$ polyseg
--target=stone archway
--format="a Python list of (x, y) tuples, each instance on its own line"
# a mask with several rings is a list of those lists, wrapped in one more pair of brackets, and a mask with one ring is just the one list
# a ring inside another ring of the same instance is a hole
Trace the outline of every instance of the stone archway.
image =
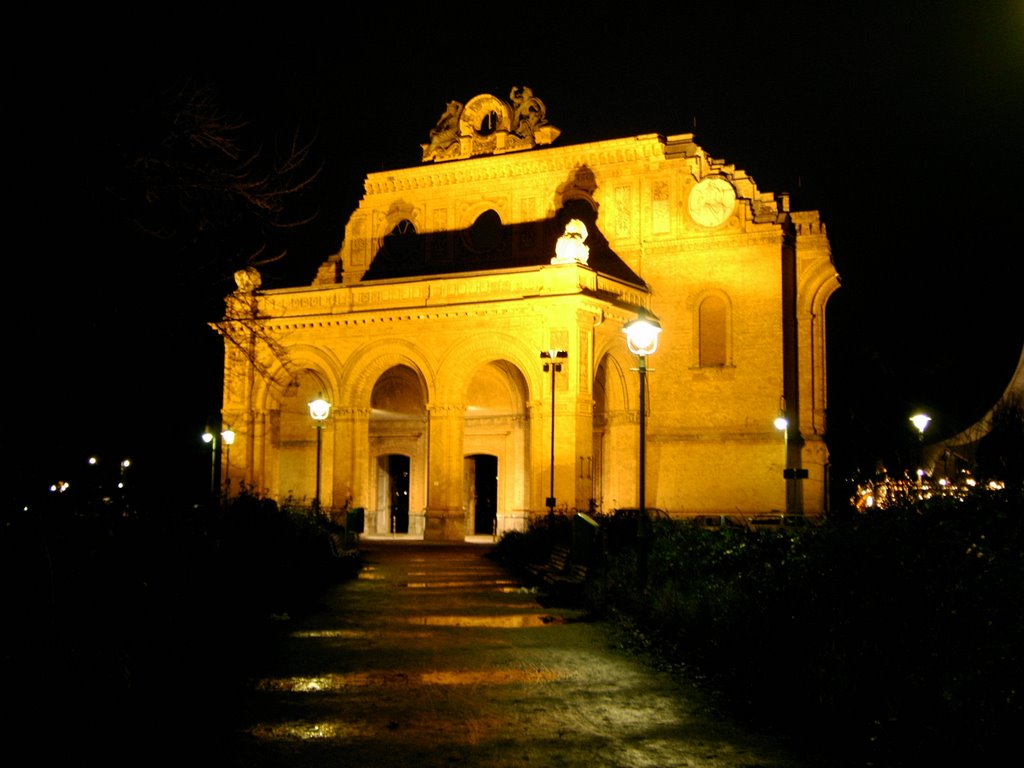
[[(301, 506), (312, 506), (315, 499), (323, 506), (330, 506), (331, 500), (328, 491), (330, 484), (326, 479), (327, 462), (323, 448), (324, 432), (330, 429), (329, 422), (319, 425), (310, 416), (309, 403), (313, 400), (322, 397), (330, 398), (330, 394), (320, 376), (311, 370), (304, 370), (294, 377), (284, 389), (279, 400), (277, 419), (278, 442), (280, 449), (277, 465), (278, 485), (281, 497)], [(318, 475), (321, 480), (318, 490), (317, 483)], [(320, 461), (319, 469), (317, 465), (318, 457)], [(320, 498), (316, 499), (319, 489)]]
[(627, 409), (626, 385), (622, 365), (610, 354), (605, 354), (596, 368), (593, 389), (594, 396), (593, 419), (593, 448), (592, 497), (598, 509), (609, 512), (617, 507), (630, 505), (633, 493), (634, 480), (625, 476), (619, 463), (607, 460), (608, 456), (635, 455), (632, 420)]
[(400, 533), (422, 537), (425, 526), (425, 517), (427, 474), (427, 424), (426, 397), (419, 375), (410, 366), (399, 364), (386, 369), (374, 383), (371, 394), (371, 411), (369, 419), (369, 450), (372, 471), (377, 476), (371, 480), (370, 487), (375, 489), (367, 516), (367, 534)]

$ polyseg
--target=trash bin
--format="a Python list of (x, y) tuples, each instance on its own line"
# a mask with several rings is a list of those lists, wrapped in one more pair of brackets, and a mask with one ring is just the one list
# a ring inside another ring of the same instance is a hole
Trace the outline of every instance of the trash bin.
[(578, 513), (573, 517), (572, 532), (572, 553), (571, 558), (574, 563), (588, 566), (594, 564), (597, 555), (599, 544), (599, 525), (595, 520), (585, 513)]
[(363, 533), (364, 529), (365, 515), (364, 508), (355, 508), (349, 511), (346, 516), (346, 535), (349, 546), (353, 546), (358, 539), (359, 534)]

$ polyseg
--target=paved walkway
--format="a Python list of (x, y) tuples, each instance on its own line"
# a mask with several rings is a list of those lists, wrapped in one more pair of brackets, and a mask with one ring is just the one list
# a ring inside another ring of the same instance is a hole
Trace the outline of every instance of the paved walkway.
[(434, 544), (415, 541), (363, 541), (366, 566), (358, 579), (331, 589), (322, 612), (293, 622), (276, 652), (268, 656), (240, 705), (240, 728), (218, 764), (250, 767), (417, 766), (612, 768), (698, 766), (705, 768), (795, 768), (799, 765), (777, 745), (720, 721), (688, 686), (618, 650), (606, 626), (584, 620), (578, 611), (545, 608), (485, 555), (489, 547), (482, 544)]

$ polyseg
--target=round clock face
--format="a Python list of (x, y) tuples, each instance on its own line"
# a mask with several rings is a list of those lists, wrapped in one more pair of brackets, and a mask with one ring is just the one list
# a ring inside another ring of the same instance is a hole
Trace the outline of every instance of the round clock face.
[(690, 215), (695, 222), (706, 227), (713, 227), (718, 226), (727, 220), (735, 208), (736, 198), (735, 190), (731, 184), (723, 178), (715, 177), (710, 177), (702, 180), (692, 190), (689, 197), (688, 208)]

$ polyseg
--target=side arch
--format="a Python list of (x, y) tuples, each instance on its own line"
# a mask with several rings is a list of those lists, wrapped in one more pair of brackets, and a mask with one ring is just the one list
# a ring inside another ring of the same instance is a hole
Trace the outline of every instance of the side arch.
[(418, 376), (428, 404), (436, 399), (436, 373), (425, 355), (417, 345), (402, 339), (389, 339), (366, 344), (351, 354), (345, 363), (339, 385), (339, 401), (351, 407), (369, 408), (374, 386), (383, 373), (394, 366), (403, 365), (413, 370)]

